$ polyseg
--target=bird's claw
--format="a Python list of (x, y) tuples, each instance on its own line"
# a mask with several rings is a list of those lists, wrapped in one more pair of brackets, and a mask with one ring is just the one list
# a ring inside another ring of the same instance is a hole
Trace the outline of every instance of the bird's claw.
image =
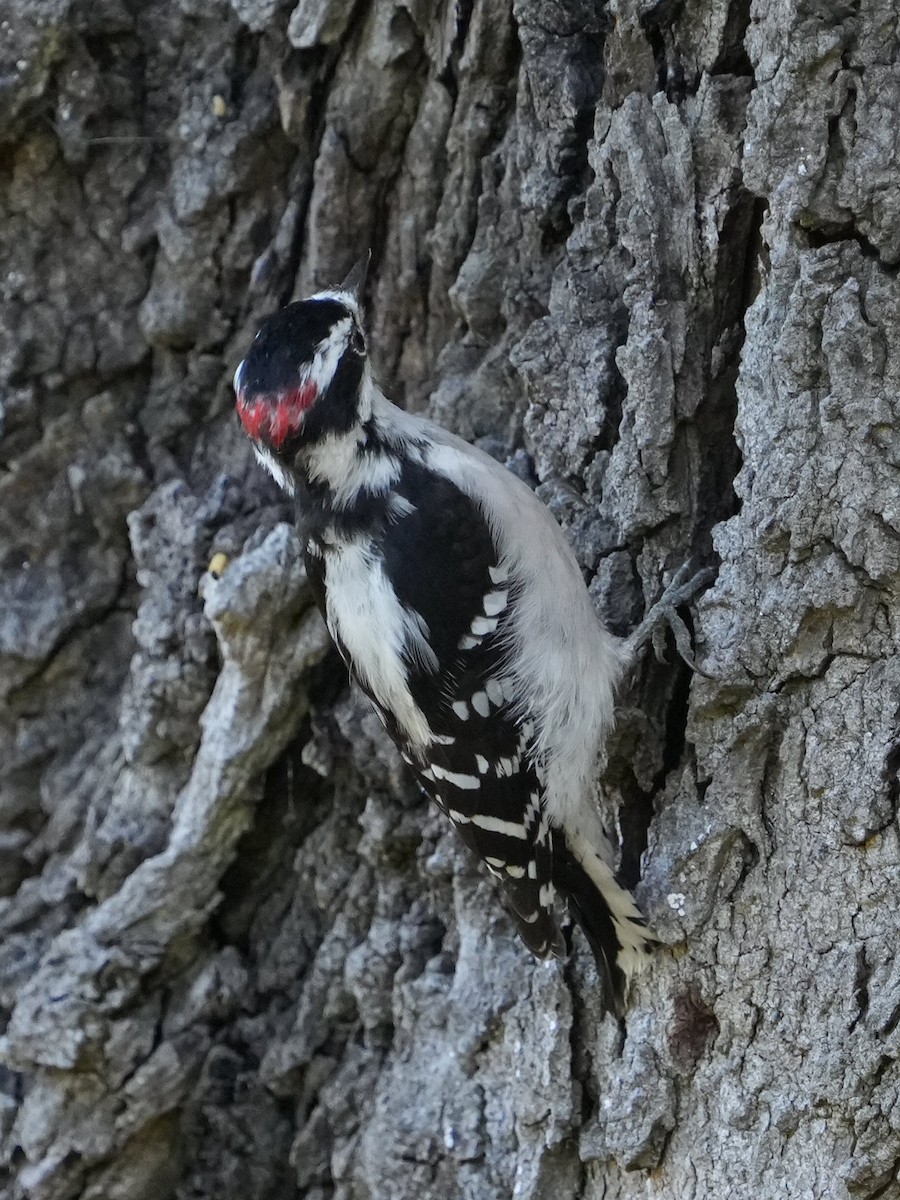
[(678, 608), (690, 602), (716, 575), (712, 568), (695, 569), (693, 562), (688, 561), (679, 568), (659, 599), (652, 607), (640, 624), (625, 641), (623, 647), (626, 669), (631, 669), (647, 641), (651, 642), (657, 660), (664, 663), (665, 637), (666, 629), (671, 630), (679, 656), (694, 671), (707, 678), (711, 677), (696, 662), (688, 629), (678, 612)]

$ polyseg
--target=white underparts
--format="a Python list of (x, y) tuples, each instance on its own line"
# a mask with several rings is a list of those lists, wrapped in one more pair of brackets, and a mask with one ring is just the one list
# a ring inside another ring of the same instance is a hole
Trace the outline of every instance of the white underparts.
[(338, 644), (344, 646), (358, 676), (380, 706), (392, 715), (406, 738), (416, 746), (432, 742), (433, 735), (427, 718), (414, 700), (409, 687), (407, 665), (411, 658), (434, 669), (437, 660), (427, 640), (423, 620), (403, 606), (387, 578), (382, 562), (370, 539), (344, 542), (325, 555), (326, 618), (329, 629)]

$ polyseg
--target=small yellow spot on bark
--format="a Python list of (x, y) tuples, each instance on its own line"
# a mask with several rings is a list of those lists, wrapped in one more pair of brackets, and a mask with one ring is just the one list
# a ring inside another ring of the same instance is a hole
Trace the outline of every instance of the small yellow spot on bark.
[(215, 579), (219, 579), (224, 572), (230, 559), (223, 553), (219, 552), (214, 555), (211, 560), (207, 569), (209, 574)]

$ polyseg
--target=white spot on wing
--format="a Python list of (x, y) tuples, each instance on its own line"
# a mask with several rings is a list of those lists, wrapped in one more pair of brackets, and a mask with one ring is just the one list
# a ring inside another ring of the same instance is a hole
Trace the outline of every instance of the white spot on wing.
[(499, 833), (507, 836), (524, 840), (527, 836), (525, 828), (521, 824), (485, 815), (474, 815), (471, 819), (472, 823), (487, 831)]
[(459, 648), (463, 650), (467, 650), (475, 648), (481, 644), (481, 639), (469, 635), (465, 635), (460, 639)]
[(438, 779), (442, 779), (461, 790), (473, 790), (480, 788), (480, 782), (476, 776), (460, 773), (452, 772), (436, 765), (431, 768)]
[(508, 864), (505, 868), (507, 874), (513, 878), (522, 878), (525, 874), (525, 868), (516, 865)]
[(504, 702), (504, 695), (502, 687), (499, 681), (495, 678), (491, 678), (486, 681), (485, 688), (489, 699), (495, 707), (500, 707)]
[(552, 906), (555, 895), (555, 890), (552, 883), (548, 883), (541, 886), (539, 893), (539, 902), (543, 907), (548, 908)]
[(472, 706), (479, 715), (483, 717), (488, 717), (490, 713), (490, 706), (487, 695), (484, 691), (479, 691), (474, 694), (471, 699)]
[(452, 704), (452, 710), (459, 719), (464, 721), (469, 718), (469, 712), (468, 705), (462, 701), (457, 701)]
[(477, 616), (472, 622), (471, 627), (472, 634), (479, 636), (484, 636), (494, 632), (498, 623), (498, 618)]
[(526, 824), (529, 828), (533, 825), (537, 824), (541, 816), (541, 805), (539, 797), (533, 793), (529, 798), (525, 816)]
[(476, 755), (476, 764), (480, 773), (482, 774), (486, 774), (491, 766), (489, 762), (483, 755)]
[(508, 592), (505, 590), (490, 592), (484, 597), (483, 608), (485, 615), (490, 616), (496, 616), (503, 611), (507, 603)]
[(492, 582), (496, 584), (502, 584), (508, 579), (509, 575), (508, 569), (505, 565), (489, 566), (489, 572)]

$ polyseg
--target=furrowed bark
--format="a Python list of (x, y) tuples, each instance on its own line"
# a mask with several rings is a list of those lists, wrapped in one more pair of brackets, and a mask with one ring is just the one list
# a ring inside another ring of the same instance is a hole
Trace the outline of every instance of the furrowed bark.
[[(899, 33), (887, 0), (837, 9), (789, 0), (643, 4), (489, 0), (446, 2), (11, 0), (0, 27), (0, 1190), (30, 1200), (531, 1198), (900, 1197), (898, 1097), (898, 582), (900, 578)], [(285, 503), (255, 465), (232, 417), (231, 377), (262, 315), (317, 285), (335, 285), (369, 248), (368, 323), (377, 372), (388, 393), (481, 444), (530, 478), (570, 534), (601, 616), (624, 635), (688, 557), (717, 567), (693, 620), (703, 677), (648, 656), (627, 688), (599, 782), (602, 805), (623, 834), (622, 869), (663, 942), (620, 1023), (601, 1011), (595, 969), (583, 940), (568, 965), (539, 965), (522, 949), (489, 884), (440, 817), (421, 803), (390, 744), (347, 680), (311, 602)]]

